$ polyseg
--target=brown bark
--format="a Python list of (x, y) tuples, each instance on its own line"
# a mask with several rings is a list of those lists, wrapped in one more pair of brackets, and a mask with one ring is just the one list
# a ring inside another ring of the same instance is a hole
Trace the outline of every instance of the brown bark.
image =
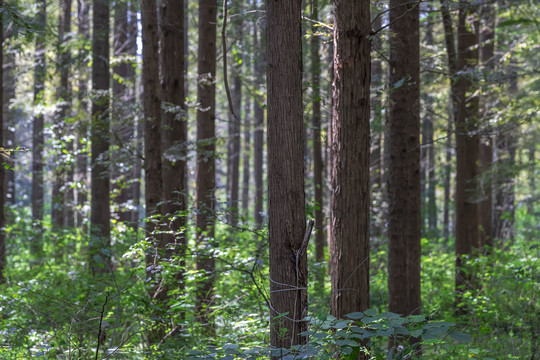
[[(264, 107), (263, 109), (264, 98), (256, 93), (254, 104), (254, 172), (255, 190), (254, 205), (254, 218), (257, 229), (261, 229), (263, 225), (264, 197), (263, 188), (263, 162), (264, 140)], [(260, 90), (263, 85), (264, 79), (264, 68), (266, 61), (264, 51), (264, 45), (265, 41), (264, 32), (260, 30), (256, 23), (254, 27), (254, 49), (256, 53), (254, 62), (255, 84), (256, 89)]]
[(307, 323), (300, 320), (307, 315), (307, 253), (302, 244), (306, 227), (305, 209), (303, 147), (302, 59), (301, 28), (301, 1), (268, 1), (266, 5), (267, 66), (268, 156), (268, 202), (269, 224), (270, 285), (271, 345), (277, 348), (288, 348), (293, 345), (304, 344), (308, 338), (299, 334), (307, 329)]
[[(197, 96), (199, 107), (197, 111), (197, 152), (196, 181), (197, 185), (196, 192), (196, 207), (197, 211), (196, 222), (196, 243), (197, 251), (196, 268), (204, 278), (197, 283), (196, 311), (200, 322), (208, 325), (209, 321), (208, 315), (213, 301), (213, 289), (215, 274), (215, 261), (212, 255), (208, 250), (212, 248), (215, 231), (214, 225), (215, 195), (215, 93), (216, 59), (216, 40), (217, 4), (216, 0), (199, 0), (199, 14), (198, 79)], [(213, 333), (213, 326), (207, 326), (208, 332)]]
[(390, 30), (392, 34), (390, 42), (390, 94), (389, 98), (390, 104), (388, 123), (388, 135), (389, 162), (387, 167), (388, 177), (389, 222), (388, 227), (389, 247), (388, 263), (389, 311), (404, 315), (421, 314), (420, 262), (421, 250), (420, 242), (421, 233), (420, 147), (420, 88), (419, 65), (419, 3), (412, 3), (406, 0), (390, 0)]
[[(78, 137), (77, 146), (76, 163), (77, 181), (81, 185), (77, 187), (76, 200), (79, 211), (77, 215), (77, 227), (84, 227), (87, 223), (87, 218), (88, 214), (85, 210), (85, 205), (88, 200), (88, 164), (89, 162), (87, 145), (83, 139), (88, 139), (88, 122), (87, 118), (89, 110), (88, 91), (88, 74), (86, 60), (88, 53), (84, 45), (79, 48), (77, 63), (79, 74), (78, 92), (79, 112), (82, 116), (79, 119), (77, 126)], [(90, 26), (89, 7), (84, 0), (77, 0), (78, 35), (86, 42), (90, 40), (89, 30)]]
[(461, 6), (458, 13), (457, 37), (458, 41), (457, 52), (457, 69), (460, 73), (454, 73), (456, 77), (456, 84), (455, 93), (457, 109), (455, 122), (456, 126), (457, 170), (456, 179), (456, 289), (457, 293), (456, 304), (460, 302), (460, 294), (464, 291), (464, 287), (470, 287), (472, 279), (464, 267), (463, 256), (471, 254), (483, 246), (480, 235), (479, 206), (477, 195), (477, 177), (479, 173), (479, 158), (480, 138), (478, 134), (478, 96), (474, 95), (476, 89), (472, 79), (472, 72), (478, 63), (478, 27), (476, 6)]
[(186, 246), (186, 217), (184, 213), (186, 209), (187, 155), (184, 144), (187, 140), (187, 110), (185, 106), (184, 67), (184, 5), (181, 1), (168, 0), (161, 2), (160, 9), (161, 47), (160, 51), (161, 71), (161, 91), (163, 108), (162, 117), (162, 148), (164, 156), (163, 161), (163, 188), (164, 210), (167, 215), (167, 235), (163, 235), (166, 246), (165, 258), (181, 269), (175, 273), (175, 282), (174, 287), (184, 292), (184, 274)]
[(92, 74), (92, 87), (93, 97), (92, 104), (91, 151), (91, 220), (90, 259), (92, 273), (110, 271), (109, 261), (107, 251), (110, 246), (110, 210), (109, 206), (110, 196), (109, 149), (110, 140), (109, 133), (110, 116), (109, 105), (110, 98), (109, 87), (110, 78), (109, 69), (109, 35), (110, 31), (109, 18), (109, 0), (94, 0), (93, 15)]
[[(36, 230), (32, 239), (30, 249), (33, 255), (38, 255), (42, 250), (42, 225), (44, 209), (44, 176), (43, 172), (44, 126), (44, 119), (42, 113), (37, 113), (33, 120), (32, 139), (32, 218), (34, 226)], [(46, 43), (43, 35), (45, 31), (36, 34), (35, 60), (36, 66), (34, 72), (34, 104), (37, 105), (42, 101), (46, 73), (45, 54), (45, 49)], [(38, 8), (38, 26), (44, 29), (46, 22), (46, 0), (37, 0)]]
[(159, 204), (163, 200), (162, 181), (162, 159), (161, 122), (161, 101), (159, 84), (158, 31), (156, 0), (145, 0), (141, 2), (142, 22), (143, 62), (143, 76), (144, 96), (143, 101), (145, 122), (144, 135), (145, 196), (146, 210), (146, 217), (158, 216), (147, 223), (146, 230), (147, 236), (152, 240), (146, 254), (147, 277), (152, 280), (152, 290), (150, 294), (152, 299), (163, 299), (166, 295), (159, 283), (159, 279), (156, 274), (159, 274), (162, 255), (161, 250), (165, 249), (162, 243), (163, 237), (156, 233), (159, 229), (158, 223), (160, 222), (159, 216), (161, 211)]
[(340, 317), (353, 312), (366, 310), (369, 306), (369, 222), (370, 200), (369, 178), (370, 160), (370, 43), (369, 36), (371, 31), (370, 16), (370, 5), (368, 0), (351, 2), (334, 0), (334, 74), (333, 99), (332, 140), (331, 144), (332, 158), (330, 230), (330, 265), (332, 293), (330, 302), (332, 315)]
[[(324, 215), (323, 210), (324, 206), (323, 199), (323, 173), (324, 169), (322, 156), (321, 133), (321, 91), (320, 87), (321, 65), (319, 50), (320, 46), (320, 37), (312, 35), (310, 42), (311, 62), (312, 103), (312, 118), (313, 140), (312, 145), (313, 157), (314, 185), (315, 219), (315, 259), (319, 264), (325, 260), (325, 253)], [(316, 275), (319, 290), (324, 290), (324, 283), (325, 269), (319, 269)], [(310, 17), (315, 21), (318, 21), (318, 15), (319, 6), (317, 0), (313, 0), (311, 4), (312, 8)], [(319, 30), (316, 24), (312, 24), (312, 30), (314, 34)]]

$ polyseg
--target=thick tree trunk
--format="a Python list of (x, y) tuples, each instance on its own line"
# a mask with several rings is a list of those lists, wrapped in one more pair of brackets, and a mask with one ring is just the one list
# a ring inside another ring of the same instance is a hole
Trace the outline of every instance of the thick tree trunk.
[[(320, 88), (321, 64), (319, 51), (320, 45), (320, 40), (318, 36), (312, 36), (310, 41), (311, 61), (311, 80), (313, 92), (312, 95), (312, 109), (313, 149), (312, 147), (313, 155), (314, 187), (315, 215), (315, 259), (319, 264), (325, 260), (324, 247), (325, 247), (324, 220), (324, 215), (323, 210), (324, 206), (323, 199), (323, 173), (324, 169), (323, 164), (321, 142), (321, 93)], [(325, 269), (321, 268), (316, 275), (319, 291), (324, 290), (324, 283)], [(317, 0), (313, 0), (311, 4), (312, 8), (311, 18), (318, 22), (318, 5)], [(312, 28), (313, 33), (318, 32), (318, 27), (313, 23)]]
[(421, 233), (420, 144), (420, 112), (419, 41), (419, 4), (403, 0), (390, 0), (390, 30), (392, 35), (390, 42), (390, 104), (388, 124), (389, 160), (388, 167), (389, 229), (388, 227), (389, 245), (388, 265), (389, 311), (405, 315), (421, 313), (420, 265), (421, 249), (420, 243)]
[(109, 85), (110, 81), (109, 66), (109, 35), (110, 31), (109, 18), (109, 0), (94, 0), (93, 17), (92, 74), (92, 88), (93, 96), (92, 105), (91, 154), (91, 222), (90, 257), (92, 273), (110, 271), (110, 259), (106, 259), (104, 249), (108, 249), (110, 245), (110, 185), (109, 160), (109, 149), (110, 139), (109, 135), (110, 117), (109, 104), (110, 100)]
[(334, 0), (334, 60), (332, 139), (331, 145), (332, 157), (330, 232), (330, 267), (332, 292), (330, 305), (332, 315), (340, 317), (353, 312), (366, 310), (369, 306), (369, 265), (370, 157), (370, 44), (369, 35), (371, 31), (370, 16), (370, 5), (368, 0), (351, 2)]
[[(43, 172), (44, 128), (44, 119), (42, 113), (37, 113), (33, 120), (32, 139), (32, 218), (35, 230), (36, 230), (31, 241), (30, 251), (35, 256), (39, 256), (42, 250), (42, 224), (44, 212), (44, 176)], [(34, 72), (34, 105), (38, 105), (42, 100), (45, 80), (46, 76), (45, 49), (46, 43), (43, 34), (45, 32), (39, 32), (36, 36), (35, 59), (36, 66)], [(46, 21), (46, 0), (37, 0), (38, 10), (38, 26), (45, 27)]]
[(184, 213), (186, 209), (187, 155), (185, 144), (187, 140), (187, 110), (185, 106), (184, 67), (184, 6), (181, 1), (171, 0), (165, 0), (160, 4), (161, 37), (162, 37), (160, 53), (161, 69), (161, 91), (163, 108), (162, 117), (163, 124), (162, 128), (163, 174), (163, 198), (165, 202), (164, 210), (168, 218), (165, 238), (166, 250), (166, 260), (179, 267), (174, 276), (175, 282), (174, 287), (183, 293), (184, 289), (184, 274), (186, 247), (186, 217)]
[[(197, 283), (196, 311), (200, 322), (206, 324), (210, 323), (208, 316), (213, 300), (213, 290), (215, 275), (215, 261), (210, 251), (213, 245), (215, 230), (214, 226), (215, 222), (215, 149), (215, 87), (216, 65), (216, 38), (217, 4), (216, 0), (199, 0), (199, 15), (198, 78), (197, 97), (199, 105), (197, 112), (197, 156), (196, 179), (197, 186), (196, 191), (196, 207), (197, 211), (196, 222), (196, 244), (197, 258), (196, 268), (204, 279)], [(213, 326), (207, 326), (208, 332), (213, 333)]]
[[(254, 104), (254, 172), (255, 188), (254, 207), (254, 218), (257, 229), (261, 229), (263, 225), (264, 198), (263, 179), (263, 162), (264, 140), (264, 107), (263, 109), (264, 98), (256, 93)], [(263, 86), (264, 80), (264, 67), (266, 61), (264, 51), (264, 30), (259, 33), (257, 23), (254, 27), (254, 50), (256, 54), (254, 61), (254, 67), (256, 90)]]
[[(293, 345), (304, 344), (308, 337), (299, 334), (307, 329), (307, 323), (300, 320), (307, 315), (307, 259), (306, 248), (302, 246), (306, 226), (305, 209), (303, 149), (302, 57), (301, 38), (301, 0), (279, 2), (271, 1), (266, 3), (267, 27), (267, 48), (268, 130), (268, 188), (270, 276), (270, 285), (271, 345), (277, 348), (288, 348)], [(287, 330), (282, 334), (280, 328)]]

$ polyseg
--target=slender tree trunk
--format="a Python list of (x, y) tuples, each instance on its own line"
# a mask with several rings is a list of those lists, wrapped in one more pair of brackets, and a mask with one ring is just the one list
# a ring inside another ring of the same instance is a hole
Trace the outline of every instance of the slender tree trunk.
[(419, 3), (402, 0), (390, 0), (390, 30), (392, 35), (390, 42), (390, 104), (388, 124), (389, 160), (388, 166), (389, 222), (388, 234), (389, 238), (389, 248), (388, 263), (389, 311), (404, 315), (421, 313), (420, 263), (421, 249), (420, 241), (421, 237), (420, 141), (420, 112), (419, 41)]
[[(143, 72), (144, 97), (143, 101), (145, 122), (144, 134), (145, 198), (147, 218), (161, 215), (161, 208), (160, 203), (163, 199), (162, 182), (162, 158), (161, 121), (161, 101), (159, 83), (158, 32), (156, 0), (142, 0), (141, 5), (142, 18)], [(147, 223), (146, 232), (151, 241), (146, 255), (147, 277), (152, 280), (152, 289), (150, 295), (152, 299), (164, 300), (166, 293), (161, 286), (159, 275), (160, 264), (165, 246), (162, 243), (163, 237), (158, 234), (160, 219), (153, 218)]]
[(166, 245), (166, 259), (176, 266), (174, 287), (182, 294), (185, 290), (184, 281), (184, 274), (186, 247), (186, 237), (185, 233), (186, 221), (187, 152), (185, 146), (187, 139), (187, 110), (185, 106), (184, 67), (184, 5), (181, 1), (171, 0), (165, 0), (160, 4), (161, 38), (161, 89), (163, 109), (162, 116), (162, 148), (164, 156), (163, 161), (163, 197), (165, 204), (165, 212), (170, 220), (166, 222), (168, 226), (164, 241)]
[(450, 223), (450, 201), (451, 179), (451, 162), (453, 150), (452, 138), (453, 130), (450, 120), (447, 127), (447, 136), (445, 146), (445, 154), (444, 177), (444, 193), (443, 216), (443, 236), (446, 242), (449, 242), (451, 228)]
[(472, 277), (465, 268), (464, 257), (471, 254), (483, 246), (480, 235), (479, 208), (477, 198), (477, 177), (479, 173), (479, 136), (477, 132), (478, 126), (478, 96), (473, 94), (476, 90), (471, 78), (471, 73), (478, 64), (478, 24), (476, 10), (476, 6), (471, 5), (460, 7), (458, 15), (457, 37), (458, 41), (457, 51), (458, 57), (457, 68), (459, 72), (456, 81), (456, 101), (457, 105), (456, 124), (457, 167), (456, 182), (456, 290), (457, 294), (456, 305), (461, 302), (461, 294), (465, 291), (465, 287), (472, 288)]
[[(32, 218), (35, 229), (30, 248), (32, 254), (39, 257), (42, 250), (42, 225), (44, 209), (44, 176), (43, 172), (44, 126), (44, 119), (42, 113), (37, 113), (33, 119), (32, 162)], [(44, 36), (44, 31), (40, 31), (36, 36), (35, 55), (34, 86), (34, 105), (38, 105), (42, 102), (44, 86), (46, 75), (45, 50), (46, 43)], [(43, 29), (46, 24), (46, 0), (37, 0), (38, 10), (38, 26)]]
[[(241, 204), (242, 210), (242, 214), (247, 217), (249, 214), (249, 194), (250, 186), (251, 168), (250, 164), (251, 154), (251, 122), (252, 115), (251, 110), (253, 95), (248, 93), (244, 95), (244, 121), (243, 123), (244, 129), (243, 138), (244, 136), (243, 151), (243, 163), (242, 194)], [(250, 57), (249, 53), (244, 56)], [(247, 61), (248, 65), (251, 62)]]
[[(304, 184), (302, 76), (301, 1), (289, 1), (277, 2), (271, 1), (266, 3), (267, 27), (266, 31), (267, 41), (266, 51), (268, 64), (267, 70), (268, 136), (268, 197), (269, 220), (270, 287), (271, 345), (277, 348), (286, 348), (306, 342), (307, 337), (300, 334), (307, 329), (307, 322), (301, 321), (307, 314), (308, 309), (307, 288), (307, 260), (306, 247), (302, 247), (306, 225)], [(280, 328), (287, 330), (281, 334)]]
[[(332, 154), (331, 199), (330, 260), (332, 293), (330, 302), (332, 315), (339, 318), (349, 313), (366, 310), (369, 306), (369, 227), (370, 193), (369, 185), (370, 171), (370, 46), (369, 35), (371, 31), (370, 14), (370, 3), (366, 0), (353, 2), (334, 0), (334, 60), (332, 139), (331, 148)], [(366, 358), (362, 355), (358, 358)]]
[[(370, 177), (372, 201), (371, 214), (372, 222), (371, 232), (373, 236), (377, 237), (382, 236), (385, 219), (384, 220), (381, 213), (382, 205), (382, 175), (383, 171), (382, 150), (382, 135), (384, 131), (383, 116), (383, 107), (381, 91), (383, 86), (383, 74), (382, 63), (378, 54), (381, 50), (381, 37), (377, 36), (372, 41), (372, 45), (373, 55), (371, 65), (371, 75), (372, 97), (371, 101), (372, 115), (371, 129), (372, 139), (370, 167), (371, 179)], [(378, 30), (382, 25), (382, 14), (375, 14), (376, 16), (373, 22), (373, 29)]]
[[(213, 290), (215, 275), (215, 261), (209, 250), (213, 245), (215, 230), (214, 226), (215, 222), (215, 194), (215, 102), (216, 50), (216, 40), (217, 4), (216, 0), (199, 0), (199, 16), (198, 77), (197, 98), (200, 107), (197, 111), (197, 157), (196, 180), (197, 185), (196, 192), (196, 207), (197, 211), (196, 222), (196, 247), (197, 253), (196, 268), (204, 279), (197, 283), (196, 311), (200, 322), (208, 325), (209, 321), (208, 315), (213, 301)], [(213, 335), (213, 326), (207, 326), (208, 332)]]
[[(256, 93), (254, 104), (254, 171), (255, 189), (254, 218), (257, 229), (261, 229), (263, 225), (264, 198), (263, 187), (263, 162), (264, 140), (264, 110), (263, 106), (264, 100), (262, 96)], [(254, 50), (256, 54), (254, 61), (254, 68), (256, 89), (260, 89), (263, 85), (264, 79), (264, 68), (266, 60), (264, 50), (264, 30), (259, 34), (257, 23), (254, 27)]]
[[(11, 149), (15, 148), (15, 141), (16, 109), (10, 109), (9, 106), (11, 99), (15, 99), (15, 95), (17, 82), (15, 76), (15, 53), (11, 52), (7, 52), (4, 61), (4, 96), (3, 101), (4, 121), (5, 131), (4, 129), (5, 138), (4, 145), (7, 149)], [(9, 159), (4, 159), (9, 166), (9, 168), (5, 170), (4, 186), (5, 190), (5, 204), (15, 205), (16, 192), (15, 175), (16, 151), (10, 151), (9, 155)], [(9, 217), (9, 211), (6, 215)], [(7, 221), (11, 221), (8, 217)]]
[[(314, 192), (315, 210), (315, 259), (319, 264), (325, 260), (324, 248), (325, 244), (323, 202), (323, 173), (324, 169), (323, 165), (321, 141), (321, 93), (320, 88), (321, 64), (319, 51), (320, 45), (320, 40), (318, 36), (312, 36), (310, 41), (311, 61), (311, 81), (313, 90), (312, 97), (312, 109), (313, 149)], [(324, 277), (325, 273), (324, 269), (319, 269), (316, 275), (319, 291), (324, 290)], [(311, 17), (313, 20), (318, 21), (318, 12), (319, 6), (317, 0), (313, 0), (311, 4), (312, 8)], [(318, 27), (314, 23), (311, 28), (314, 34), (318, 31)]]
[(92, 70), (92, 88), (93, 96), (92, 105), (91, 152), (91, 228), (90, 251), (92, 273), (110, 271), (110, 259), (106, 258), (106, 251), (110, 246), (110, 187), (109, 154), (110, 99), (109, 86), (110, 81), (109, 66), (109, 36), (110, 32), (109, 17), (109, 0), (94, 0), (93, 17)]
[(436, 177), (436, 170), (434, 132), (434, 119), (430, 116), (425, 119), (425, 125), (427, 128), (427, 136), (426, 140), (428, 144), (428, 156), (427, 179), (428, 184), (427, 195), (428, 223), (428, 229), (431, 236), (438, 236), (437, 221), (438, 216), (436, 202), (436, 186), (437, 182)]
[[(89, 161), (88, 156), (88, 147), (84, 140), (88, 139), (88, 132), (89, 128), (87, 119), (89, 111), (87, 61), (88, 52), (84, 46), (81, 46), (78, 54), (78, 64), (79, 76), (78, 91), (79, 111), (81, 115), (77, 124), (78, 137), (76, 158), (77, 180), (80, 185), (77, 188), (77, 205), (79, 210), (77, 216), (77, 227), (85, 227), (87, 223), (87, 215), (86, 206), (88, 199), (88, 165)], [(78, 33), (85, 43), (90, 39), (89, 29), (90, 29), (89, 6), (85, 0), (77, 0)]]

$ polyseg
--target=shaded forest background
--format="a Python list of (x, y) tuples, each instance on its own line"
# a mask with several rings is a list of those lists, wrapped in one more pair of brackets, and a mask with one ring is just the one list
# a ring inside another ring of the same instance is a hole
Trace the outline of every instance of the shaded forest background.
[(538, 173), (540, 80), (538, 5), (527, 1), (282, 1), (108, 0), (0, 1), (2, 90), (0, 196), (0, 358), (232, 359), (237, 358), (390, 359), (534, 359), (540, 356), (539, 198)]

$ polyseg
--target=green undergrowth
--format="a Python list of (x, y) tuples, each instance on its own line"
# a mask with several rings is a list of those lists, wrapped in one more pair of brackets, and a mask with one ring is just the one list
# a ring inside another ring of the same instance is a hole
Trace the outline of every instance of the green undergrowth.
[[(113, 229), (111, 257), (116, 272), (93, 277), (87, 267), (87, 238), (83, 230), (54, 232), (46, 220), (43, 229), (43, 252), (31, 254), (32, 241), (36, 241), (36, 224), (31, 224), (29, 213), (11, 212), (10, 225), (6, 229), (8, 258), (7, 283), (0, 286), (0, 359), (42, 358), (47, 359), (266, 359), (270, 354), (285, 359), (355, 359), (360, 351), (366, 351), (371, 359), (531, 359), (540, 355), (539, 330), (539, 244), (540, 230), (533, 217), (518, 209), (515, 240), (499, 244), (496, 249), (486, 249), (485, 255), (469, 260), (468, 266), (477, 286), (475, 290), (465, 291), (459, 303), (455, 304), (453, 244), (437, 238), (422, 239), (422, 315), (402, 317), (387, 312), (387, 281), (386, 244), (383, 238), (372, 241), (371, 270), (371, 310), (351, 314), (345, 319), (336, 319), (329, 315), (329, 286), (326, 271), (327, 262), (317, 263), (310, 258), (309, 298), (310, 302), (309, 329), (305, 334), (308, 345), (289, 349), (273, 349), (269, 348), (268, 279), (267, 239), (264, 231), (253, 231), (247, 222), (234, 229), (222, 223), (217, 224), (216, 236), (205, 249), (196, 249), (191, 240), (186, 253), (185, 282), (183, 288), (171, 287), (167, 310), (159, 309), (149, 300), (145, 269), (143, 235), (118, 224)], [(217, 272), (214, 287), (214, 301), (209, 316), (215, 325), (215, 333), (195, 320), (195, 284), (203, 278), (194, 268), (196, 252), (206, 252), (215, 256)], [(148, 346), (148, 335), (158, 324), (164, 329), (160, 343)], [(163, 276), (170, 280), (181, 269), (175, 260), (163, 268)], [(420, 338), (421, 342), (408, 346), (407, 337)], [(327, 280), (322, 284), (317, 281), (321, 273)], [(398, 343), (396, 347), (389, 348), (389, 340)]]

